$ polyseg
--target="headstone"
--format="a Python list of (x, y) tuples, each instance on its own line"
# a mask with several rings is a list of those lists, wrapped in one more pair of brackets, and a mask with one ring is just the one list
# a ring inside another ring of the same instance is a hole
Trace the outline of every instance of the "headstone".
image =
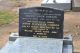
[[(42, 0), (41, 6), (43, 6), (53, 8), (61, 9), (66, 11), (67, 10), (71, 10), (72, 6), (71, 5), (71, 0), (59, 0), (61, 1), (57, 0)], [(65, 8), (65, 6), (66, 6), (66, 7)]]
[(63, 27), (64, 15), (64, 11), (59, 10), (45, 7), (33, 7), (29, 8), (24, 8), (19, 10), (19, 35), (21, 36), (34, 37), (39, 37), (46, 38), (44, 37), (49, 38), (63, 38)]
[(72, 4), (73, 2), (72, 7), (73, 7), (72, 10), (74, 11), (78, 11), (79, 13), (80, 9), (80, 0), (72, 0)]

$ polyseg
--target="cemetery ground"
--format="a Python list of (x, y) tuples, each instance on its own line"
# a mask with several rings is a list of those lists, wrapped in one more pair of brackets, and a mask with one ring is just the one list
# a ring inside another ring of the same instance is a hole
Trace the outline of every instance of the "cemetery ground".
[[(73, 38), (73, 39), (74, 43), (73, 41), (74, 49), (75, 52), (80, 52), (80, 12), (65, 12), (64, 19), (64, 33), (65, 35), (72, 34)], [(11, 32), (18, 32), (18, 15), (17, 15), (13, 12), (8, 12), (4, 11), (6, 12), (0, 12), (0, 47), (4, 46), (5, 44), (8, 40), (9, 36)]]

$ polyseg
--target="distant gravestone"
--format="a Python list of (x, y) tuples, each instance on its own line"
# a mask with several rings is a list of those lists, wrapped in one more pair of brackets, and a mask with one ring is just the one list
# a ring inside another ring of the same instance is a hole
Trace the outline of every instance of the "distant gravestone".
[(19, 10), (19, 35), (21, 36), (34, 37), (39, 37), (46, 38), (44, 37), (49, 38), (63, 38), (63, 27), (64, 15), (64, 11), (59, 10), (45, 7), (33, 7), (29, 8), (24, 8)]

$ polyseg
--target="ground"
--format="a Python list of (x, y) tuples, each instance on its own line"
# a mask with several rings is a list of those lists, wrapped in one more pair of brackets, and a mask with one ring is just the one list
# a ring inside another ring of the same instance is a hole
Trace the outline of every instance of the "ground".
[(74, 51), (80, 52), (80, 12), (66, 12), (64, 18), (64, 33), (65, 35), (70, 34), (72, 34), (73, 38)]
[[(73, 38), (74, 51), (80, 52), (80, 46), (79, 48), (80, 44), (80, 33), (79, 35), (80, 31), (80, 12), (65, 12), (64, 19), (64, 33), (65, 35), (72, 34)], [(12, 23), (10, 24), (1, 26), (0, 29), (0, 43), (3, 45), (0, 46), (4, 45), (5, 42), (7, 41), (9, 36), (11, 32), (18, 32), (18, 23)], [(4, 44), (2, 44), (2, 43), (3, 43)]]
[[(80, 53), (80, 12), (73, 12), (69, 11), (71, 12), (65, 12), (64, 19), (64, 35), (72, 34), (73, 38), (74, 51), (77, 52), (79, 52)], [(10, 33), (13, 32), (18, 32), (18, 27), (19, 29), (18, 25), (18, 18), (14, 18), (17, 20), (17, 22), (12, 21), (14, 22), (9, 22), (9, 24), (7, 24), (0, 26), (0, 47), (4, 46), (7, 41), (8, 41)], [(4, 10), (5, 9), (11, 12), (12, 10), (12, 12), (15, 11), (16, 11), (17, 7), (21, 5), (14, 5), (15, 2), (10, 3), (12, 2), (8, 2), (8, 0), (0, 0), (0, 11)], [(1, 17), (1, 16), (0, 15), (0, 17)]]

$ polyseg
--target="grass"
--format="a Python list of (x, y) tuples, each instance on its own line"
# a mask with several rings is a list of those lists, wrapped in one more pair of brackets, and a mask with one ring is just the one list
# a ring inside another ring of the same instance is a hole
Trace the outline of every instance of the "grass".
[(0, 11), (0, 27), (2, 25), (9, 24), (13, 22), (19, 21), (18, 20), (18, 18), (16, 17), (18, 17), (15, 13), (6, 11)]

